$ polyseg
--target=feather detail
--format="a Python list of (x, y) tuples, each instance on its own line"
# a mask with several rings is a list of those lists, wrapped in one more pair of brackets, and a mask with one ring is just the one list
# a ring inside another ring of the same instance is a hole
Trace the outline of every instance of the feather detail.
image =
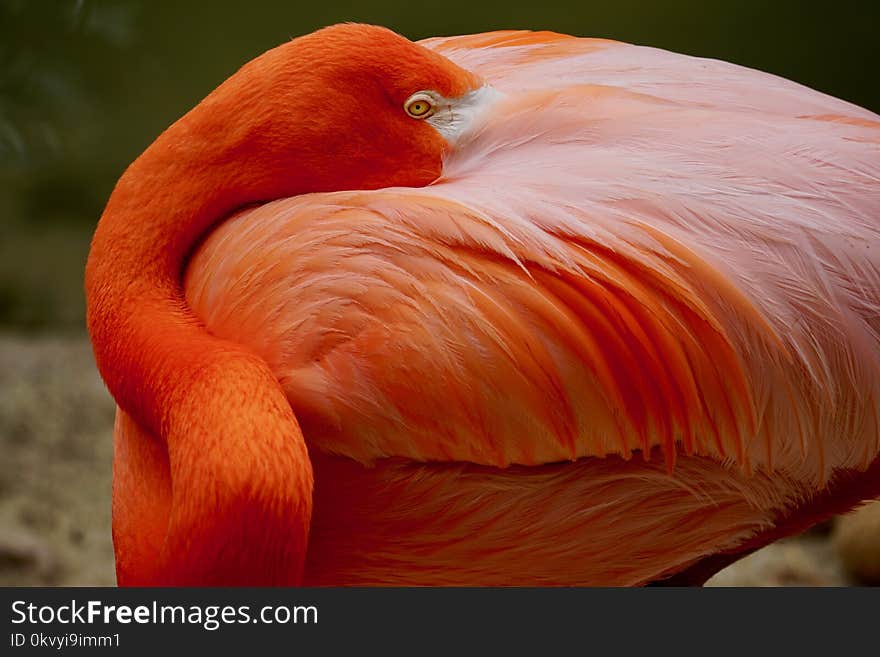
[(865, 467), (880, 451), (877, 423), (880, 388), (880, 124), (872, 113), (772, 76), (727, 64), (622, 44), (541, 34), (497, 33), (424, 42), (485, 79), (508, 96), (445, 162), (443, 177), (427, 188), (317, 194), (278, 201), (238, 214), (210, 236), (191, 262), (187, 277), (187, 300), (214, 334), (249, 345), (273, 367), (312, 445), (368, 463), (387, 457), (501, 466), (543, 464), (591, 456), (649, 454), (659, 446), (670, 469), (679, 453), (704, 456), (751, 471), (774, 471), (821, 486), (837, 468)]

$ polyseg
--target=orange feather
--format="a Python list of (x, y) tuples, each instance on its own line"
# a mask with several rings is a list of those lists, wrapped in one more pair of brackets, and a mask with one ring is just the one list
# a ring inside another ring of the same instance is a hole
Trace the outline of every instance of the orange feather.
[[(867, 111), (758, 71), (637, 46), (547, 33), (504, 32), (412, 42), (381, 28), (344, 24), (293, 40), (246, 65), (159, 138), (123, 175), (98, 226), (86, 273), (89, 326), (100, 370), (119, 405), (114, 472), (114, 535), (120, 584), (641, 584), (678, 574), (699, 582), (733, 556), (879, 494), (880, 440), (880, 122)], [(434, 114), (412, 117), (403, 108), (413, 93), (428, 92)]]

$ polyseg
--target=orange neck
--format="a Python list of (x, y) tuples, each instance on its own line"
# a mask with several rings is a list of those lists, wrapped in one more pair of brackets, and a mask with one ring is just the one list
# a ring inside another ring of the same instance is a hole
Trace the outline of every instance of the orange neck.
[[(160, 137), (121, 179), (96, 230), (86, 270), (88, 324), (98, 367), (120, 407), (166, 444), (173, 496), (155, 584), (227, 585), (294, 584), (300, 580), (311, 512), (312, 471), (302, 434), (280, 387), (265, 363), (239, 346), (210, 336), (185, 304), (181, 284), (183, 266), (190, 249), (212, 224), (236, 207), (274, 193), (251, 169), (248, 184), (236, 179), (232, 160), (224, 157), (225, 151), (189, 127), (207, 111), (202, 105)], [(287, 177), (287, 190), (297, 190)]]

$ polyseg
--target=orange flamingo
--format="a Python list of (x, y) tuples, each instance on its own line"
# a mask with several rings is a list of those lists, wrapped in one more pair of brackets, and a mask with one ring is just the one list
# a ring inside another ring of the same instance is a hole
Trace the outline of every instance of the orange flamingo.
[(642, 584), (668, 578), (697, 583), (737, 556), (880, 493), (880, 118), (870, 112), (762, 72), (643, 47), (549, 33), (502, 32), (413, 42), (380, 27), (341, 24), (295, 39), (252, 60), (158, 138), (123, 174), (98, 225), (87, 266), (88, 324), (99, 368), (119, 407), (115, 437), (113, 513), (118, 582), (123, 585), (458, 584)]

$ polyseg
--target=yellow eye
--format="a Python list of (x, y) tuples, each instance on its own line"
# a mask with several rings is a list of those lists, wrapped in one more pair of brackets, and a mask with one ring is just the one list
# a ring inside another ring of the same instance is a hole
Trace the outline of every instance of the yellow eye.
[(429, 95), (423, 92), (419, 92), (411, 96), (404, 105), (404, 109), (410, 117), (418, 119), (423, 119), (431, 116), (434, 112), (435, 108), (433, 100)]
[(415, 101), (410, 104), (407, 107), (409, 114), (415, 117), (421, 116), (429, 111), (430, 105), (425, 101)]

